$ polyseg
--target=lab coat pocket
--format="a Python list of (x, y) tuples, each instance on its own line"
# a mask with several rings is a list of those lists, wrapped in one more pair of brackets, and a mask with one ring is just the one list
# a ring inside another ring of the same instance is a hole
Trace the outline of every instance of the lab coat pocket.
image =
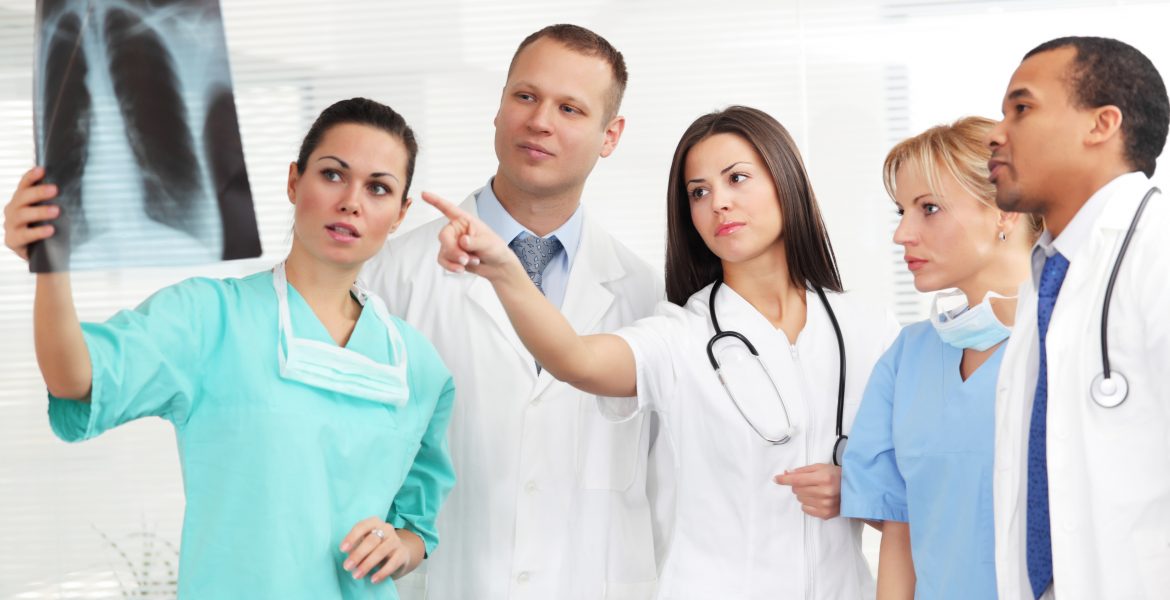
[(1137, 531), (1134, 535), (1134, 548), (1143, 590), (1147, 599), (1164, 598), (1170, 586), (1170, 530), (1162, 529), (1158, 530)]
[(601, 490), (625, 490), (634, 483), (639, 464), (643, 458), (640, 453), (647, 418), (643, 413), (625, 421), (615, 422), (605, 417), (599, 409), (594, 399), (590, 398), (580, 404), (577, 466), (580, 484), (584, 489)]

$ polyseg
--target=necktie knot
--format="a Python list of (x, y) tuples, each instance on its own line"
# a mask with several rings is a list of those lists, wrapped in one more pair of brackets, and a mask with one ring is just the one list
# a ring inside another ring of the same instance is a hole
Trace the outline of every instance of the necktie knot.
[(1055, 298), (1058, 294), (1067, 273), (1070, 263), (1061, 253), (1057, 252), (1046, 259), (1041, 274), (1038, 292), (1038, 296)]
[(543, 292), (543, 271), (554, 258), (559, 254), (563, 247), (560, 241), (554, 237), (550, 238), (542, 238), (532, 235), (521, 233), (509, 243), (509, 246), (519, 259), (529, 277), (538, 288)]

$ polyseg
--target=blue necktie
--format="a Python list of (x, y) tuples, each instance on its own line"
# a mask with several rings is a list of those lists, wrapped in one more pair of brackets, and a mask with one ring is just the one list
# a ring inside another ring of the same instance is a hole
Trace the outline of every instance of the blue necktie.
[(560, 241), (554, 237), (547, 239), (521, 233), (508, 245), (519, 258), (529, 277), (543, 294), (543, 271), (547, 266), (561, 251), (563, 247)]
[(1070, 262), (1058, 252), (1047, 258), (1041, 274), (1038, 293), (1038, 323), (1040, 356), (1037, 382), (1030, 424), (1028, 452), (1026, 558), (1029, 579), (1035, 598), (1039, 598), (1053, 581), (1051, 533), (1048, 492), (1046, 428), (1048, 388), (1046, 337), (1056, 301)]
[[(543, 271), (547, 266), (562, 250), (563, 246), (557, 238), (553, 237), (546, 239), (531, 235), (527, 235), (523, 232), (511, 241), (508, 245), (520, 260), (527, 274), (541, 293), (545, 293), (543, 286)], [(540, 373), (542, 369), (539, 363), (536, 363), (536, 373)]]

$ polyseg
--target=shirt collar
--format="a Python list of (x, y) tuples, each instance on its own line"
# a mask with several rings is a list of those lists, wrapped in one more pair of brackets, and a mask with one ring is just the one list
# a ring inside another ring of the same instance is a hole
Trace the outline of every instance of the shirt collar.
[[(492, 189), (492, 179), (476, 196), (476, 209), (480, 219), (508, 244), (521, 233), (536, 236), (513, 218), (502, 205)], [(545, 239), (554, 237), (560, 241), (571, 266), (580, 242), (583, 218), (581, 205), (562, 226), (546, 235)]]
[(1071, 259), (1083, 247), (1088, 244), (1093, 228), (1107, 205), (1110, 198), (1129, 186), (1138, 184), (1149, 185), (1149, 180), (1141, 171), (1134, 171), (1117, 177), (1097, 190), (1077, 212), (1059, 236), (1054, 239), (1050, 231), (1045, 229), (1032, 250), (1032, 264), (1033, 278), (1038, 290), (1040, 274), (1046, 259), (1059, 251), (1067, 259)]

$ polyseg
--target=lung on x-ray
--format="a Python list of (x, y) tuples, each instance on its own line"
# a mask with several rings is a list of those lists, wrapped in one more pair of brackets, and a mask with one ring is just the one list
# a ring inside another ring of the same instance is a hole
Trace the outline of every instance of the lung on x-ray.
[(34, 114), (38, 164), (46, 166), (46, 182), (58, 184), (61, 215), (55, 222), (56, 235), (30, 249), (30, 271), (39, 272), (134, 266), (167, 266), (259, 256), (261, 250), (239, 132), (219, 0), (38, 0), (34, 95)]

